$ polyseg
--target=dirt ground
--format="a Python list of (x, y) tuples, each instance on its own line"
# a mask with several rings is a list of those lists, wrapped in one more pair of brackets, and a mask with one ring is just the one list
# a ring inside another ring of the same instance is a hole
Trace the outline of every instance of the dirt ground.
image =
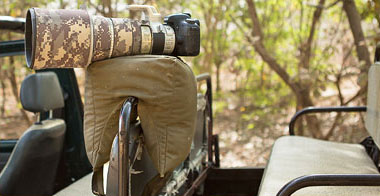
[(27, 122), (20, 116), (13, 116), (15, 117), (0, 118), (0, 128), (1, 126), (0, 133), (0, 139), (15, 139), (20, 137), (29, 126)]

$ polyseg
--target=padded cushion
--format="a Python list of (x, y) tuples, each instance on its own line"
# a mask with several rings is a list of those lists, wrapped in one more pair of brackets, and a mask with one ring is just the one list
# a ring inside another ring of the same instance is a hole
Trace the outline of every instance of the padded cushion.
[(93, 192), (92, 194), (91, 185), (92, 173), (89, 174), (76, 181), (72, 184), (55, 194), (55, 196), (94, 196)]
[(157, 171), (163, 176), (179, 165), (187, 156), (190, 151), (192, 140), (194, 134), (197, 111), (197, 90), (195, 77), (190, 67), (181, 60), (175, 57), (151, 55), (139, 55), (114, 58), (93, 63), (87, 68), (85, 90), (85, 108), (84, 131), (87, 154), (96, 172), (109, 158), (113, 140), (118, 131), (118, 123), (121, 106), (128, 96), (139, 98), (138, 109), (138, 114), (143, 128), (145, 145)]
[[(259, 192), (259, 196), (275, 196), (281, 188), (290, 181), (301, 176), (313, 174), (379, 174), (379, 173), (373, 162), (367, 154), (363, 146), (358, 144), (349, 144), (326, 141), (303, 137), (295, 136), (285, 136), (278, 139), (274, 144), (268, 165), (267, 164)], [(380, 195), (380, 187), (307, 187), (295, 192), (293, 196), (358, 196), (362, 195), (371, 196)]]
[(44, 112), (55, 109), (64, 107), (64, 101), (62, 91), (57, 77), (54, 72), (44, 72), (42, 73), (38, 73), (27, 76), (22, 83), (20, 91), (20, 97), (23, 108), (31, 112)]
[[(55, 196), (94, 196), (93, 192), (92, 194), (91, 183), (93, 173), (90, 173), (71, 184), (57, 193), (56, 192)], [(107, 185), (107, 179), (108, 167), (108, 163), (106, 163), (104, 167), (103, 174), (103, 175), (105, 178), (104, 182), (104, 187), (108, 186)]]
[(378, 147), (380, 147), (380, 63), (378, 62), (373, 65), (370, 68), (368, 75), (368, 90), (367, 103), (366, 122), (365, 124), (368, 131), (374, 140)]
[(57, 168), (63, 146), (66, 126), (62, 119), (56, 119), (54, 120), (45, 120), (40, 123), (42, 124), (34, 124), (22, 135), (14, 149), (10, 158), (5, 167), (0, 174), (0, 195), (4, 196), (19, 195), (51, 195), (53, 192)]

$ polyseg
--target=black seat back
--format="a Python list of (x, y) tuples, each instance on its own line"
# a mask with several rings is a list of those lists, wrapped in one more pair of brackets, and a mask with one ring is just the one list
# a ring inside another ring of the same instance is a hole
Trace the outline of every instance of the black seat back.
[[(53, 195), (54, 181), (56, 176), (56, 172), (61, 154), (64, 140), (66, 125), (62, 119), (55, 119), (49, 118), (49, 119), (35, 123), (21, 136), (10, 157), (5, 167), (0, 174), (0, 196), (35, 195)], [(34, 112), (45, 112), (64, 107), (64, 102), (62, 92), (56, 75), (51, 72), (47, 72), (30, 75), (22, 83), (20, 96), (22, 105), (26, 110)]]

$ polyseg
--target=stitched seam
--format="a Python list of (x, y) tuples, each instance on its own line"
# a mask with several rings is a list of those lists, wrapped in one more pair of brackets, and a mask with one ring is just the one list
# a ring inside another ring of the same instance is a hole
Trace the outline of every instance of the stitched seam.
[(90, 65), (93, 58), (94, 49), (95, 47), (94, 48), (94, 43), (95, 39), (94, 38), (94, 23), (92, 15), (89, 14), (87, 10), (86, 11), (89, 18), (90, 24), (90, 46), (89, 55), (86, 67)]
[[(108, 117), (102, 130), (102, 135), (101, 133), (100, 139), (99, 141), (102, 141), (103, 136), (104, 137), (106, 130), (107, 125), (110, 119), (114, 114), (115, 116), (115, 110), (117, 111), (119, 108), (121, 112), (121, 108), (125, 100), (122, 100), (124, 101), (120, 103), (116, 106), (114, 108), (112, 111), (110, 116)], [(115, 136), (118, 134), (119, 129), (118, 127), (117, 132)], [(116, 119), (118, 119), (117, 121), (118, 123), (116, 124), (119, 124), (119, 118)], [(100, 148), (99, 146), (98, 151), (99, 153)], [(120, 111), (119, 114), (120, 116)], [(100, 144), (101, 142), (98, 143)], [(108, 154), (109, 156), (109, 153)]]
[[(158, 131), (154, 130), (153, 131), (153, 132), (155, 136), (157, 144), (158, 150), (157, 152), (158, 156), (157, 155), (158, 159), (158, 164), (159, 168), (158, 169), (160, 174), (161, 172), (161, 155), (160, 157), (161, 153), (161, 144)], [(156, 114), (157, 110), (157, 105), (156, 107), (155, 105), (153, 114)], [(149, 120), (152, 121), (153, 121), (151, 117)], [(157, 129), (157, 126), (154, 126), (155, 129)], [(153, 118), (156, 119), (156, 117)], [(150, 121), (149, 123), (151, 123)]]
[[(175, 82), (178, 79), (174, 78), (175, 76), (176, 77), (173, 72), (174, 72), (174, 69), (177, 69), (176, 64), (176, 59), (175, 59), (171, 61), (172, 65), (172, 68), (170, 70), (173, 77), (172, 85), (171, 92), (172, 90), (171, 94), (170, 92), (171, 96), (174, 96), (175, 89), (179, 88), (178, 87)], [(164, 172), (166, 169), (167, 156), (168, 142), (168, 126), (166, 127), (165, 136), (165, 149), (164, 153), (165, 157), (164, 162)], [(169, 116), (172, 118), (173, 114), (173, 110), (172, 109)], [(170, 103), (169, 103), (167, 104), (172, 104)]]
[(112, 56), (113, 51), (114, 47), (114, 27), (112, 19), (108, 18), (107, 18), (109, 21), (109, 23), (108, 23), (111, 36), (110, 46), (110, 50), (108, 56), (108, 58), (111, 58)]
[[(95, 107), (96, 101), (95, 103), (94, 92), (94, 88), (93, 88), (94, 86), (92, 78), (90, 82), (91, 86), (91, 96), (93, 104), (93, 114), (94, 118), (93, 123), (94, 121), (93, 127), (94, 125), (93, 130), (93, 144), (92, 148), (93, 148), (92, 155), (92, 159), (94, 166), (95, 164), (96, 158), (94, 157), (95, 147), (95, 138), (96, 126), (96, 122)], [(89, 73), (88, 76), (90, 75)]]

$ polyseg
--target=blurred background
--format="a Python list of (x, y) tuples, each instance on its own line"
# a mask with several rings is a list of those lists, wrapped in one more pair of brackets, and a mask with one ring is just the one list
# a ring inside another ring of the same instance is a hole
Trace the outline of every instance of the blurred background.
[[(196, 74), (207, 72), (211, 73), (213, 81), (214, 103), (214, 132), (219, 133), (221, 152), (221, 167), (252, 166), (264, 166), (270, 153), (270, 148), (276, 138), (288, 134), (288, 124), (293, 114), (301, 108), (312, 106), (361, 106), (366, 105), (367, 71), (373, 61), (376, 45), (380, 38), (380, 0), (374, 0), (223, 0), (103, 0), (72, 1), (66, 0), (0, 0), (0, 15), (19, 17), (25, 17), (26, 11), (30, 7), (76, 9), (85, 3), (90, 13), (113, 17), (130, 17), (126, 4), (143, 4), (154, 5), (163, 16), (181, 12), (189, 12), (201, 21), (201, 54), (197, 57), (185, 58)], [(24, 56), (0, 58), (0, 139), (12, 139), (19, 138), (36, 116), (22, 109), (19, 99), (19, 88), (24, 77), (34, 71), (27, 68)], [(350, 142), (359, 142), (366, 137), (363, 114), (357, 113), (310, 115), (298, 121), (295, 133), (327, 140)], [(6, 31), (0, 31), (0, 41), (22, 39), (22, 35)], [(84, 69), (76, 69), (77, 78), (83, 95)]]

